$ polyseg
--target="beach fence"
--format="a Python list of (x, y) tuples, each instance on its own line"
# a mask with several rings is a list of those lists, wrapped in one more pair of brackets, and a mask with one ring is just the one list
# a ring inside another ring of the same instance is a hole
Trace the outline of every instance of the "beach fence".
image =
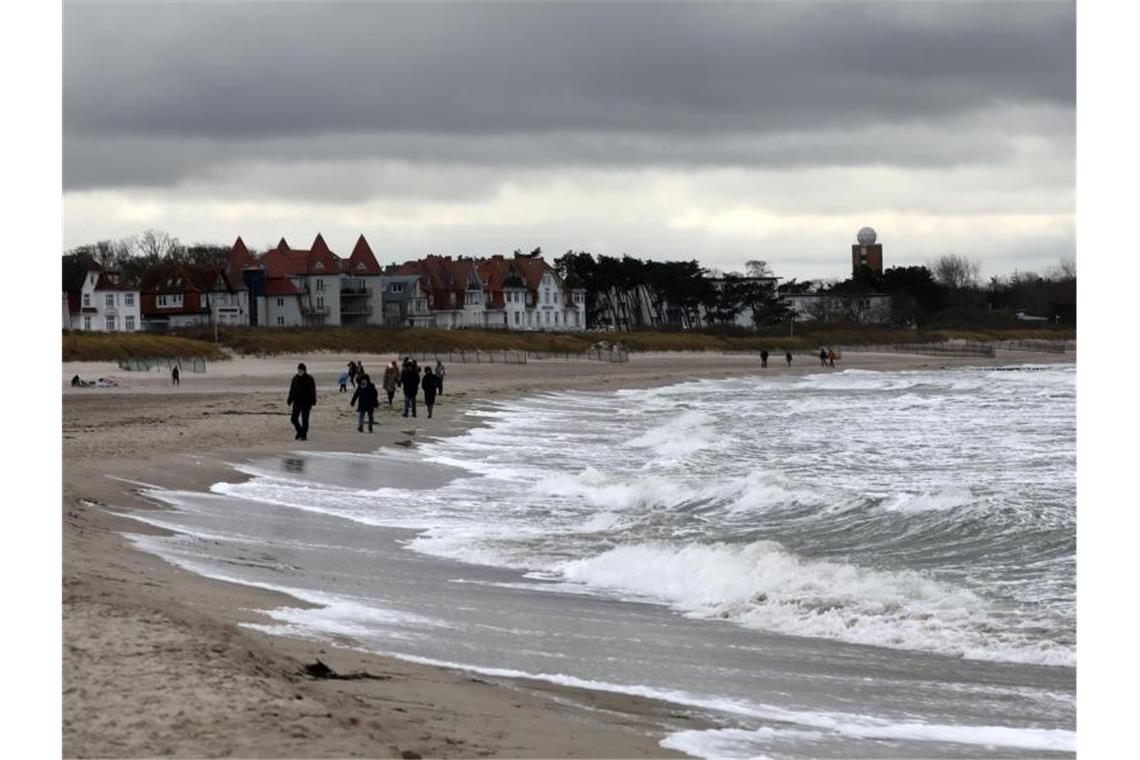
[(453, 363), (467, 364), (473, 363), (512, 364), (527, 364), (527, 352), (520, 350), (459, 350), (444, 352), (430, 352), (426, 351), (405, 353), (405, 355), (425, 364), (429, 362), (442, 361), (445, 365)]
[(155, 369), (170, 371), (177, 365), (181, 372), (206, 373), (206, 359), (199, 357), (163, 358), (154, 358), (124, 357), (118, 359), (118, 366), (121, 371), (149, 371)]
[(564, 352), (554, 351), (526, 351), (528, 359), (541, 361), (593, 361), (617, 363), (629, 363), (629, 352), (622, 348), (599, 349), (601, 348), (578, 352), (568, 351)]
[(998, 347), (1004, 350), (1043, 353), (1048, 353), (1065, 354), (1067, 349), (1067, 341), (1055, 341), (1026, 339), (1028, 340), (1015, 340), (1003, 341), (998, 344)]

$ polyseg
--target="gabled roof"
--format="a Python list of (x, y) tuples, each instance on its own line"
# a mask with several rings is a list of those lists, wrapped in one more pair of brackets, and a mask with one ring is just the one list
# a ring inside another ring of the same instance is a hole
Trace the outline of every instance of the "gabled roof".
[(118, 272), (102, 271), (100, 274), (94, 290), (99, 291), (137, 291), (138, 287), (121, 276)]
[(186, 264), (165, 264), (149, 268), (143, 278), (140, 290), (147, 293), (183, 293), (188, 291), (211, 292), (218, 288), (231, 292), (234, 290), (229, 276), (224, 270), (206, 267), (199, 267)]
[(360, 235), (348, 260), (344, 271), (349, 274), (360, 276), (377, 275), (381, 274), (381, 268), (363, 235)]
[(89, 254), (83, 253), (79, 254), (67, 255), (62, 257), (62, 280), (63, 290), (69, 292), (77, 292), (81, 290), (88, 273), (102, 271), (103, 267)]
[(281, 296), (300, 295), (302, 291), (288, 279), (284, 278), (275, 278), (266, 281), (264, 292), (265, 296)]

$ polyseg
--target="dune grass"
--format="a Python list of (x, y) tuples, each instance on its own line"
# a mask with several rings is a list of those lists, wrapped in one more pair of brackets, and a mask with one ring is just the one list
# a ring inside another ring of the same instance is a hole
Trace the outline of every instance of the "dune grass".
[(63, 361), (116, 361), (121, 358), (203, 358), (209, 361), (229, 360), (231, 356), (215, 344), (183, 337), (142, 333), (131, 333), (65, 332), (62, 341), (62, 351)]
[(346, 354), (432, 352), (483, 350), (584, 351), (600, 341), (619, 343), (633, 352), (667, 351), (780, 350), (813, 350), (821, 346), (940, 342), (952, 339), (982, 341), (1035, 339), (1074, 340), (1074, 329), (1006, 329), (914, 331), (842, 325), (796, 325), (796, 337), (789, 337), (783, 328), (762, 333), (741, 329), (724, 329), (705, 331), (649, 330), (602, 333), (517, 332), (498, 330), (455, 330), (380, 327), (274, 328), (229, 327), (219, 330), (219, 343), (213, 343), (213, 328), (185, 329), (169, 335), (141, 333), (64, 333), (63, 361), (116, 360), (123, 357), (201, 357), (214, 361), (228, 358), (227, 350), (240, 355), (270, 355), (333, 352)]

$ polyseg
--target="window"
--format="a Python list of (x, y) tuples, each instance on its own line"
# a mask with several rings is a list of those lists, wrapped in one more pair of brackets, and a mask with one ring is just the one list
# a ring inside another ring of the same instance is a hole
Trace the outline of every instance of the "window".
[(129, 331), (135, 330), (135, 318), (132, 314), (124, 317), (124, 330)]
[(276, 318), (276, 323), (279, 327), (284, 325), (284, 319), (281, 315)]
[(316, 291), (320, 292), (324, 290), (324, 281), (318, 278), (316, 281)]
[(113, 316), (107, 316), (105, 319), (105, 326), (107, 331), (115, 331), (116, 327), (116, 318)]
[(521, 313), (517, 311), (514, 312), (514, 317), (515, 317), (514, 321), (516, 325), (520, 324), (520, 319)]
[(276, 300), (276, 304), (279, 308), (284, 306), (284, 299), (282, 298), (277, 298)]
[(183, 298), (182, 294), (173, 294), (171, 295), (159, 295), (157, 298), (157, 306), (161, 308), (174, 308), (182, 306)]
[(404, 284), (397, 282), (392, 282), (389, 287), (390, 292), (395, 293), (402, 293), (404, 289)]
[(85, 316), (83, 319), (83, 329), (86, 331), (92, 331), (92, 320), (90, 316)]
[(134, 293), (125, 293), (124, 296), (124, 306), (129, 307), (134, 307)]
[(112, 292), (105, 295), (105, 303), (106, 307), (115, 307), (115, 296)]
[(557, 325), (559, 324), (559, 314), (555, 312), (554, 317), (554, 324)]
[(91, 307), (91, 295), (88, 293), (83, 293), (83, 307)]
[(324, 307), (324, 301), (323, 297), (317, 297), (317, 309), (323, 309)]

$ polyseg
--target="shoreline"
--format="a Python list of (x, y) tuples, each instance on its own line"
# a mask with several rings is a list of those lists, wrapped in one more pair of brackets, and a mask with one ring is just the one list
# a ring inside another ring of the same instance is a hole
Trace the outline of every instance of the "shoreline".
[[(288, 428), (282, 378), (296, 358), (240, 360), (205, 377), (186, 375), (181, 388), (171, 389), (164, 376), (138, 376), (119, 389), (64, 389), (64, 491), (63, 496), (64, 756), (210, 755), (331, 756), (679, 756), (657, 744), (670, 731), (713, 727), (679, 706), (653, 700), (518, 679), (473, 676), (470, 672), (404, 661), (238, 627), (240, 623), (268, 621), (258, 609), (308, 605), (285, 594), (199, 577), (134, 548), (122, 533), (154, 533), (153, 527), (89, 504), (157, 508), (138, 492), (140, 481), (178, 490), (206, 490), (217, 481), (245, 479), (228, 462), (296, 451), (372, 451), (406, 439), (411, 420), (383, 411), (377, 435), (358, 434), (347, 400), (321, 386), (310, 443), (286, 445)], [(902, 369), (1068, 362), (1073, 358), (1021, 354), (992, 358), (852, 354), (833, 370), (810, 366), (761, 370), (755, 357), (641, 356), (626, 364), (453, 365), (433, 421), (418, 417), (416, 429), (432, 435), (456, 435), (479, 422), (464, 415), (474, 405), (527, 393), (576, 389), (611, 390), (748, 374), (798, 375), (847, 369)], [(309, 680), (300, 668), (319, 657), (340, 674), (364, 671), (381, 679)], [(320, 377), (328, 377), (340, 360), (319, 355), (302, 357)], [(80, 370), (79, 365), (63, 365), (64, 381)]]

